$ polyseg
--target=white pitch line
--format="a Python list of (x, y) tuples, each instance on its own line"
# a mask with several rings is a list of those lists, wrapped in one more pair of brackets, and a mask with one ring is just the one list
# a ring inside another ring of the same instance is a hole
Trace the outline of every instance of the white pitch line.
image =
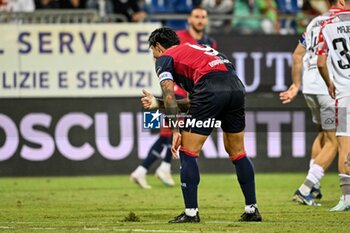
[[(206, 221), (202, 223), (209, 224), (220, 224), (218, 225), (223, 224), (245, 224), (245, 222), (231, 221)], [(249, 224), (259, 224), (263, 222), (261, 222), (249, 222)]]
[(183, 233), (187, 233), (192, 232), (190, 233), (199, 232), (197, 231), (192, 231), (174, 230), (168, 230), (150, 229), (133, 229), (115, 228), (109, 229), (103, 228), (105, 229), (96, 228), (92, 228), (84, 227), (84, 230), (91, 231), (103, 231), (112, 230), (118, 232), (166, 232)]
[(200, 231), (188, 231), (172, 230), (163, 230), (147, 229), (118, 229), (114, 228), (113, 231), (122, 232), (168, 232), (181, 233), (198, 232)]
[[(32, 227), (27, 229), (36, 230), (55, 230), (58, 228), (48, 227)], [(0, 226), (0, 229), (15, 229), (15, 227), (4, 226)]]

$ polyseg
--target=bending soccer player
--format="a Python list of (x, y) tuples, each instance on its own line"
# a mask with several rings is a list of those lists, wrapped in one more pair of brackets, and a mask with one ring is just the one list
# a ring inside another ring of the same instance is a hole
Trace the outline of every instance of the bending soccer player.
[[(164, 148), (168, 148), (165, 156), (159, 167), (156, 169), (155, 174), (163, 183), (169, 186), (174, 186), (175, 183), (171, 175), (171, 132), (170, 128), (161, 128), (159, 137), (149, 151), (145, 160), (131, 173), (130, 178), (142, 188), (149, 189), (152, 187), (147, 183), (146, 175), (150, 167), (159, 159)], [(216, 41), (204, 32), (208, 23), (208, 17), (207, 10), (201, 7), (197, 7), (192, 9), (187, 21), (189, 26), (187, 30), (176, 31), (181, 43), (204, 44), (216, 49)], [(187, 92), (175, 84), (174, 88), (174, 92), (177, 99), (187, 98)]]
[[(245, 151), (244, 144), (245, 112), (245, 90), (244, 86), (238, 77), (232, 64), (224, 55), (209, 47), (190, 44), (186, 43), (181, 45), (178, 37), (174, 31), (168, 28), (160, 28), (152, 32), (149, 38), (149, 44), (156, 62), (155, 66), (163, 94), (163, 102), (159, 101), (158, 105), (164, 105), (165, 111), (171, 121), (176, 122), (179, 110), (188, 107), (187, 117), (181, 132), (177, 128), (173, 128), (172, 154), (176, 158), (178, 148), (181, 166), (180, 170), (181, 186), (186, 210), (168, 223), (200, 222), (198, 210), (198, 198), (197, 194), (200, 177), (197, 161), (198, 156), (206, 139), (211, 133), (213, 129), (212, 125), (205, 128), (203, 122), (214, 120), (219, 121), (224, 134), (225, 149), (236, 168), (238, 180), (245, 199), (245, 210), (239, 221), (262, 221), (256, 201), (255, 186), (255, 174), (253, 166)], [(190, 95), (190, 103), (185, 101), (177, 102), (174, 95), (174, 83), (184, 88)], [(147, 110), (157, 100), (150, 95), (146, 95), (142, 100), (144, 106)]]
[(331, 7), (329, 11), (313, 19), (307, 27), (306, 31), (302, 36), (293, 54), (292, 77), (293, 83), (288, 90), (279, 94), (283, 104), (292, 102), (298, 93), (301, 85), (302, 64), (304, 66), (304, 70), (302, 78), (303, 84), (303, 91), (306, 102), (308, 106), (311, 110), (313, 123), (318, 124), (319, 132), (315, 139), (312, 147), (311, 156), (310, 167), (304, 183), (294, 192), (293, 200), (297, 201), (303, 204), (311, 206), (320, 206), (320, 204), (313, 199), (321, 199), (322, 195), (320, 189), (320, 181), (324, 175), (324, 172), (328, 169), (335, 157), (337, 150), (337, 142), (335, 132), (335, 114), (334, 101), (330, 96), (326, 85), (317, 69), (317, 55), (315, 55), (318, 38), (321, 28), (321, 23), (329, 18), (337, 12), (340, 12), (345, 6), (343, 0), (329, 0)]
[[(318, 55), (318, 68), (328, 88), (329, 93), (335, 100), (337, 126), (336, 130), (336, 134), (338, 142), (338, 150), (339, 154), (338, 163), (339, 179), (342, 195), (338, 204), (329, 211), (350, 211), (350, 119), (350, 54), (348, 48), (350, 48), (350, 11), (342, 11), (335, 14), (335, 16), (324, 22), (321, 31), (319, 38), (319, 46), (316, 52)], [(330, 77), (327, 65), (327, 57), (330, 57), (331, 61), (331, 66), (334, 82)]]

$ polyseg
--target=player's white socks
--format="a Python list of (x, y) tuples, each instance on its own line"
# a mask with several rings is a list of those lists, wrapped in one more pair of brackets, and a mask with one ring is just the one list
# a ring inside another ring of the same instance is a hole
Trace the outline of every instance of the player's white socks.
[(311, 167), (314, 163), (315, 160), (314, 159), (310, 159), (309, 166), (310, 169)]
[(319, 189), (320, 189), (320, 185), (321, 187), (320, 182), (317, 182), (319, 183), (314, 184), (314, 188)]
[(141, 176), (145, 176), (148, 170), (142, 166), (140, 165), (139, 165), (134, 172), (136, 174)]
[(185, 214), (188, 216), (192, 217), (196, 216), (197, 212), (198, 212), (198, 208), (186, 208), (185, 210)]
[(309, 195), (312, 188), (315, 184), (319, 183), (322, 178), (324, 175), (324, 169), (319, 165), (315, 163), (313, 164), (312, 164), (308, 172), (308, 174), (304, 183), (300, 186), (299, 190), (304, 196)]
[[(311, 167), (315, 162), (315, 160), (314, 159), (310, 159), (309, 166), (310, 169)], [(314, 184), (314, 187), (317, 189), (321, 188), (320, 187), (320, 182), (318, 182)]]
[(255, 208), (256, 210), (258, 208), (257, 204), (254, 204), (250, 205), (246, 205), (245, 208), (245, 213), (251, 214), (255, 212)]
[(319, 182), (322, 178), (324, 175), (324, 169), (319, 165), (315, 163), (310, 167), (307, 177), (305, 178), (309, 180), (314, 184), (315, 184)]
[(170, 172), (171, 170), (171, 164), (164, 161), (162, 161), (159, 167), (159, 169), (163, 170), (164, 171)]

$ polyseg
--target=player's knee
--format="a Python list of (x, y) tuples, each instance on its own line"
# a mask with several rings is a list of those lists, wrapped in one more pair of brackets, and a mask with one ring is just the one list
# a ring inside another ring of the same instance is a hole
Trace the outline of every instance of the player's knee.
[(329, 131), (325, 133), (325, 141), (331, 144), (332, 146), (337, 147), (338, 145), (337, 138), (335, 132), (336, 131)]
[(234, 153), (229, 154), (229, 157), (231, 161), (239, 160), (240, 159), (246, 156), (247, 155), (245, 151), (243, 150), (239, 151), (238, 151)]
[(339, 174), (345, 174), (350, 175), (350, 167), (345, 165), (343, 166), (339, 166), (338, 169)]
[(245, 150), (244, 145), (236, 145), (232, 146), (225, 144), (225, 149), (227, 153), (230, 157), (230, 158), (232, 157), (236, 157), (236, 156), (241, 154), (245, 152)]
[(188, 156), (193, 157), (198, 157), (200, 152), (200, 150), (197, 150), (193, 148), (190, 148), (182, 146), (180, 148), (180, 152), (182, 152)]

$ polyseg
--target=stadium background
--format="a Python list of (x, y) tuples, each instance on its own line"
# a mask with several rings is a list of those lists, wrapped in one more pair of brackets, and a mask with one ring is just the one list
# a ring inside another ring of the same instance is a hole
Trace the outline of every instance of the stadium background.
[[(106, 15), (90, 10), (79, 10), (74, 12), (57, 10), (53, 11), (38, 11), (31, 13), (1, 13), (0, 39), (0, 176), (87, 175), (102, 174), (129, 174), (139, 161), (145, 157), (158, 132), (142, 129), (142, 110), (139, 100), (142, 87), (159, 94), (157, 78), (154, 74), (153, 61), (147, 47), (147, 35), (161, 23), (157, 22), (133, 23), (129, 22), (119, 23), (110, 22), (119, 15)], [(287, 27), (288, 35), (281, 35), (283, 31), (270, 34), (262, 33), (251, 35), (243, 35), (231, 30), (223, 32), (212, 31), (211, 36), (217, 40), (219, 50), (226, 54), (236, 66), (238, 75), (247, 86), (247, 130), (246, 142), (248, 154), (253, 159), (257, 172), (289, 172), (306, 171), (308, 164), (312, 142), (316, 132), (309, 112), (301, 95), (290, 106), (284, 106), (279, 102), (278, 93), (286, 89), (290, 82), (292, 54), (298, 39), (296, 21)], [(206, 144), (199, 162), (202, 172), (228, 172), (233, 170), (224, 152), (221, 133), (216, 131)], [(154, 21), (159, 17), (184, 19), (186, 15), (165, 15), (148, 13), (148, 21)], [(300, 7), (296, 12), (288, 11), (282, 12), (281, 21), (293, 18), (302, 11)], [(217, 16), (213, 17), (225, 19), (231, 15)]]

